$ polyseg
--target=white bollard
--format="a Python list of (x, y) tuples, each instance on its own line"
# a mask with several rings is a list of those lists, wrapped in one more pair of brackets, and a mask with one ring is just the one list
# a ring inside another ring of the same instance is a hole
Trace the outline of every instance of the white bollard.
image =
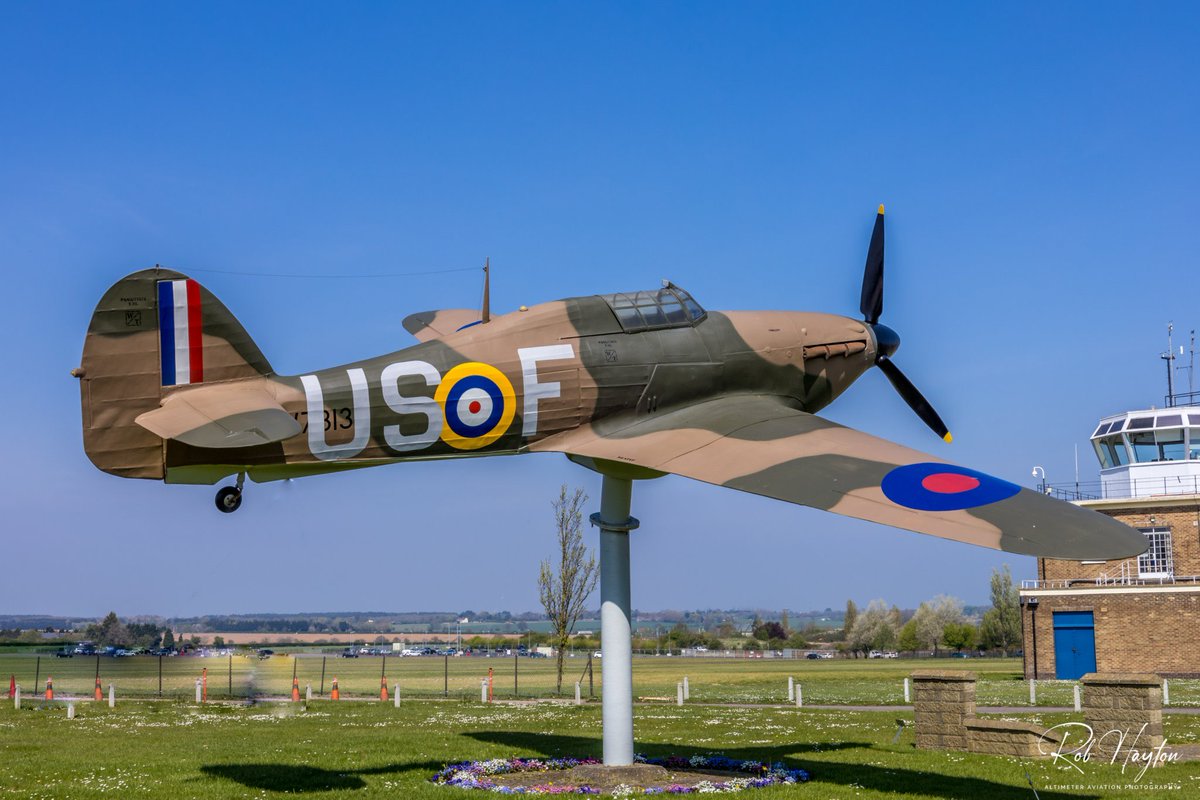
[(67, 719), (71, 720), (75, 718), (75, 708), (74, 703), (69, 702), (67, 705)]
[(1078, 684), (1073, 687), (1073, 696), (1074, 712), (1081, 712), (1081, 689)]
[(795, 687), (795, 704), (797, 708), (801, 708), (803, 703), (802, 698), (802, 686), (797, 683)]
[(398, 682), (393, 685), (393, 695), (394, 707), (398, 709), (401, 705), (401, 702)]
[(684, 690), (682, 682), (677, 682), (677, 706), (684, 706)]
[(312, 693), (311, 682), (306, 685), (306, 701), (311, 702), (312, 700)]
[(577, 681), (575, 684), (575, 705), (582, 705), (581, 694), (581, 684)]
[(199, 704), (202, 702), (202, 691), (201, 682), (198, 678), (195, 683), (195, 702)]
[(1030, 705), (1036, 705), (1036, 682), (1032, 678), (1029, 682), (1029, 701)]
[(481, 702), (487, 703), (487, 680), (482, 678), (481, 683)]
[(1162, 686), (1162, 702), (1164, 706), (1170, 704), (1169, 695), (1169, 687), (1168, 680), (1164, 678)]
[(910, 697), (910, 681), (907, 677), (903, 679), (903, 692), (904, 702), (907, 704), (911, 702)]
[(684, 697), (685, 701), (690, 699), (690, 695), (689, 680), (687, 676), (684, 676), (683, 681), (683, 689)]
[(19, 684), (15, 686), (14, 702), (14, 706), (15, 710), (20, 710), (21, 706), (21, 688)]
[(115, 692), (114, 685), (110, 683), (108, 693), (108, 704), (110, 708), (115, 708)]
[(788, 676), (788, 691), (787, 696), (789, 702), (794, 702), (794, 677)]

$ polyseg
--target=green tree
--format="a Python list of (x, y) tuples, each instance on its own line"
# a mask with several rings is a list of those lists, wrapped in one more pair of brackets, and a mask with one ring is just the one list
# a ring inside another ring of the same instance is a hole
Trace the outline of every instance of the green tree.
[(920, 649), (920, 643), (917, 631), (917, 622), (915, 617), (907, 622), (900, 630), (898, 638), (898, 650), (912, 652)]
[(1012, 578), (1009, 566), (1005, 564), (1002, 572), (994, 569), (991, 578), (991, 590), (992, 608), (984, 613), (979, 630), (981, 644), (986, 648), (1000, 648), (1006, 656), (1018, 645), (1022, 637), (1022, 630), (1018, 591), (1013, 585)]
[(98, 624), (89, 625), (86, 631), (86, 638), (94, 642), (101, 647), (126, 647), (130, 645), (132, 640), (128, 629), (120, 620), (115, 613), (110, 611), (108, 615)]
[(213, 646), (217, 648), (223, 648), (225, 645), (225, 639), (221, 636), (218, 635), (213, 637)]
[(843, 639), (848, 638), (857, 620), (858, 614), (858, 610), (856, 604), (852, 599), (848, 599), (846, 605), (844, 616), (843, 633)]
[(561, 692), (564, 660), (569, 639), (589, 597), (594, 590), (599, 574), (597, 563), (583, 542), (582, 528), (583, 506), (589, 498), (580, 487), (569, 494), (565, 483), (560, 488), (560, 495), (552, 504), (554, 510), (559, 561), (557, 573), (549, 560), (541, 563), (538, 580), (541, 603), (550, 621), (553, 632), (551, 639), (556, 648), (556, 691)]
[(945, 625), (943, 640), (946, 646), (959, 652), (974, 648), (977, 640), (977, 630), (975, 626), (966, 622), (952, 622)]
[(175, 646), (175, 638), (172, 630), (168, 627), (163, 634), (162, 643), (162, 647), (166, 649), (173, 649)]
[(848, 633), (847, 644), (856, 652), (866, 652), (873, 649), (878, 650), (889, 649), (895, 645), (897, 634), (894, 622), (894, 616), (883, 599), (878, 599), (870, 602), (866, 610), (856, 618), (854, 626)]

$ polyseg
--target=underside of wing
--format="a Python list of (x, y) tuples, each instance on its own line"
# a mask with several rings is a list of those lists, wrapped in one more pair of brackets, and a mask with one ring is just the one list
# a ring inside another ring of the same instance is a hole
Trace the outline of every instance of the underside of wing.
[(404, 318), (402, 324), (405, 329), (421, 342), (437, 339), (481, 321), (480, 311), (476, 309), (445, 309), (415, 313)]
[(272, 392), (259, 381), (247, 384), (236, 383), (205, 385), (168, 395), (159, 408), (142, 414), (135, 419), (138, 424), (162, 438), (179, 441), (192, 446), (208, 448), (239, 448), (278, 442), (300, 433), (303, 427), (282, 407)]
[(654, 415), (605, 420), (537, 442), (531, 449), (642, 467), (922, 533), (1014, 553), (1064, 559), (1112, 559), (1129, 557), (1145, 550), (1146, 537), (1111, 518), (837, 424), (787, 406), (780, 398), (737, 394)]

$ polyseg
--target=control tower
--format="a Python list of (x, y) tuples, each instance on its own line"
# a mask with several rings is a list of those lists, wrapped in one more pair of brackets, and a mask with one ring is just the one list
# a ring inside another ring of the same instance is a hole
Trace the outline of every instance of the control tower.
[(1105, 562), (1038, 559), (1038, 579), (1022, 582), (1021, 600), (1026, 677), (1076, 679), (1090, 671), (1151, 672), (1167, 676), (1200, 677), (1200, 574), (1200, 392), (1194, 391), (1192, 361), (1188, 366), (1188, 392), (1175, 392), (1174, 378), (1176, 354), (1171, 344), (1162, 357), (1167, 364), (1168, 388), (1163, 407), (1129, 411), (1103, 417), (1090, 437), (1100, 468), (1098, 482), (1042, 486), (1043, 491), (1110, 516), (1144, 533), (1149, 548), (1136, 558)]

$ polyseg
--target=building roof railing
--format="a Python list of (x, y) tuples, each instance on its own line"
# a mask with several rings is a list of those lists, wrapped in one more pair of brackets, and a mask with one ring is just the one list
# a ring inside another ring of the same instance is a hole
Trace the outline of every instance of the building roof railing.
[(1045, 484), (1036, 488), (1058, 499), (1071, 501), (1121, 499), (1147, 499), (1159, 497), (1176, 497), (1190, 495), (1200, 495), (1200, 474), (1153, 477), (1131, 477), (1117, 481), (1100, 481)]
[(1032, 579), (1021, 581), (1021, 590), (1039, 590), (1097, 588), (1128, 586), (1196, 585), (1200, 584), (1200, 576), (1175, 576), (1169, 575), (1152, 577), (1131, 577), (1119, 579), (1103, 576), (1096, 578), (1050, 579), (1052, 580)]

